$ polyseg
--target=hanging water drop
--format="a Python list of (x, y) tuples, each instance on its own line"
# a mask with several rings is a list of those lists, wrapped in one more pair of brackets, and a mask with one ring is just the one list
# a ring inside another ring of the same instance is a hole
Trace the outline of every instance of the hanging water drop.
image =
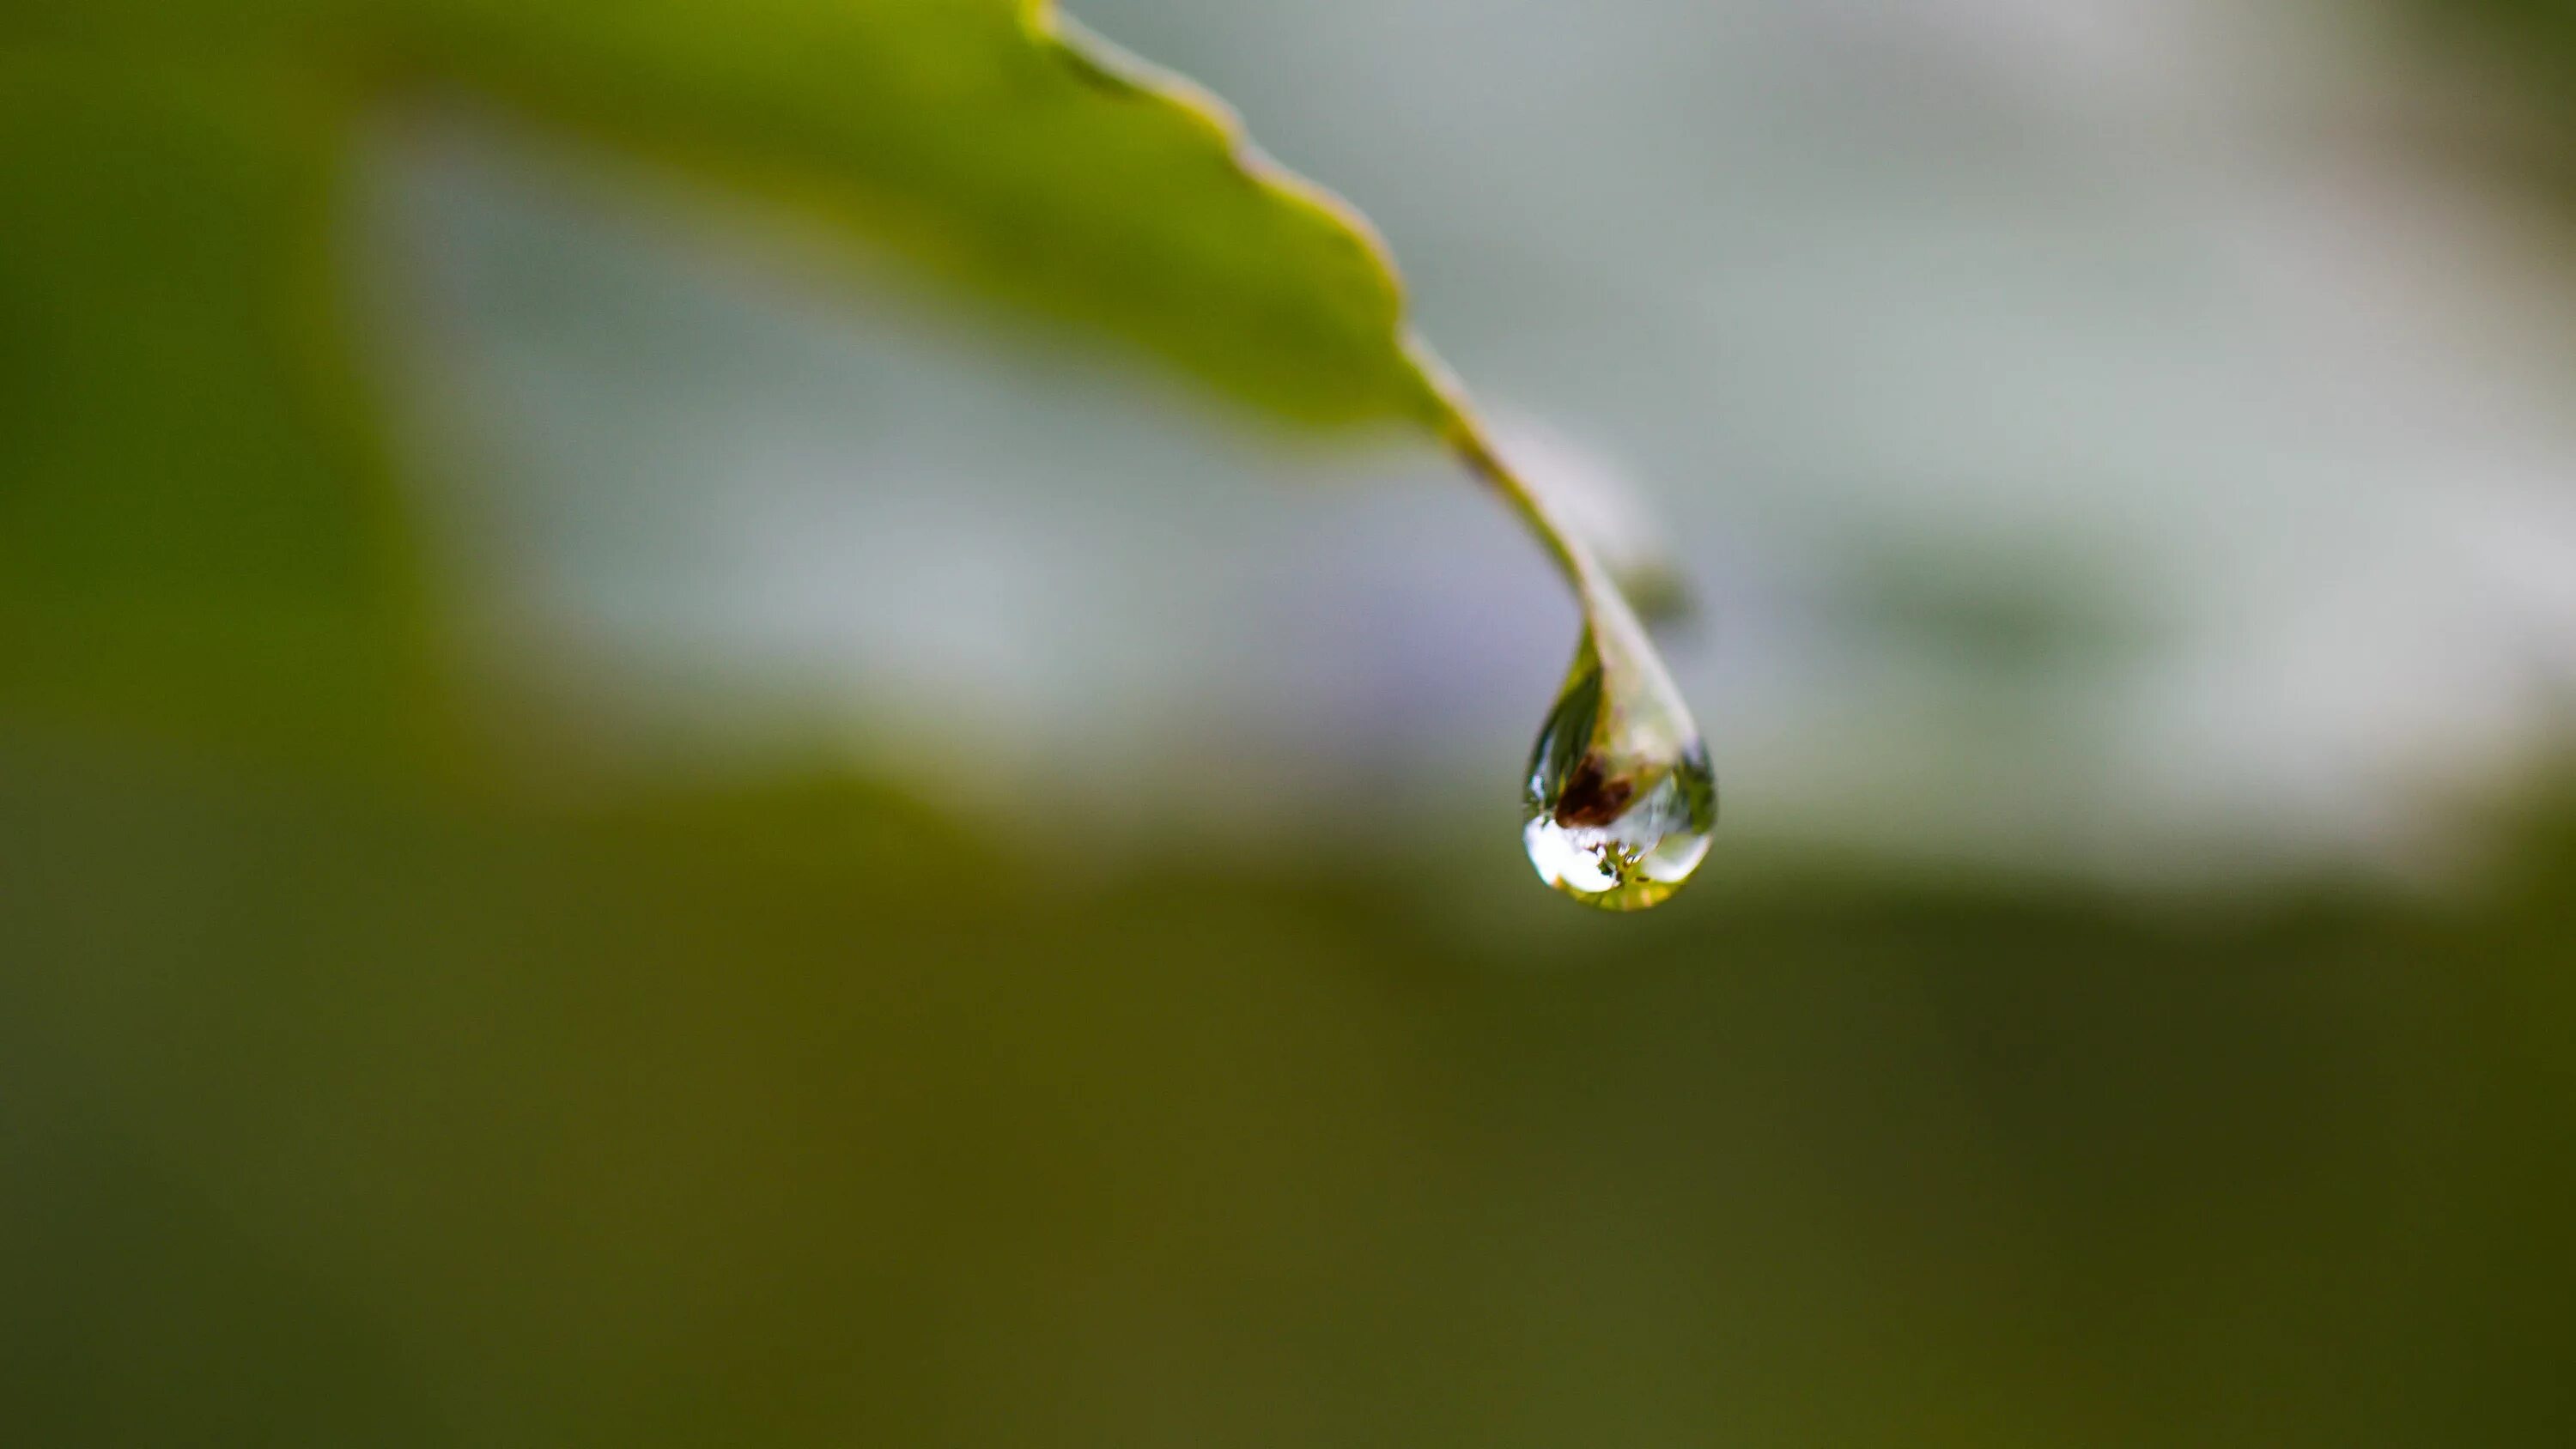
[(1543, 881), (1580, 902), (1610, 911), (1636, 911), (1660, 905), (1690, 879), (1710, 849), (1717, 816), (1717, 786), (1699, 730), (1615, 574), (1497, 452), (1446, 369), (1417, 341), (1413, 349), (1441, 398), (1443, 439), (1516, 511), (1556, 562), (1582, 608), (1585, 627), (1573, 667), (1540, 732), (1526, 777), (1523, 845)]
[(1714, 775), (1694, 722), (1658, 662), (1614, 648), (1606, 661), (1595, 631), (1588, 628), (1568, 680), (1542, 727), (1529, 767), (1524, 804), (1524, 844), (1536, 872), (1552, 887), (1588, 905), (1615, 911), (1642, 910), (1664, 902), (1689, 879), (1709, 850), (1718, 808)]

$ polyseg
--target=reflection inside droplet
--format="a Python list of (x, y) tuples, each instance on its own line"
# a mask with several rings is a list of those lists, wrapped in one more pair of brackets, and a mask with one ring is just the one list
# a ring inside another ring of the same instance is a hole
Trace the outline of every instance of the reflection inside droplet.
[(1690, 877), (1708, 851), (1718, 809), (1714, 776), (1695, 725), (1658, 663), (1614, 651), (1606, 662), (1589, 630), (1568, 679), (1539, 734), (1526, 783), (1524, 840), (1532, 865), (1549, 885), (1589, 905), (1620, 911), (1645, 909), (1666, 900)]

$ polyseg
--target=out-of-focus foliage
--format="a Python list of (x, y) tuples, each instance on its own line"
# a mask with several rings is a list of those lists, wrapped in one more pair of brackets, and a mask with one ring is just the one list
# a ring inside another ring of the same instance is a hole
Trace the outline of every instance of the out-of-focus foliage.
[(1434, 905), (1457, 885), (1167, 861), (1121, 888), (1068, 893), (1054, 868), (845, 784), (556, 810), (275, 787), (18, 743), (0, 776), (0, 1413), (27, 1444), (1436, 1445), (1672, 1444), (2534, 1446), (2564, 1442), (2576, 1325), (2569, 939), (2576, 851), (2535, 836), (2521, 878), (2469, 914), (2326, 896), (2162, 913), (2045, 888), (1839, 886), (1757, 898), (1713, 882), (1643, 921), (1549, 915), (1463, 931)]
[(2576, 4), (2566, 0), (2403, 0), (2400, 10), (2410, 33), (2422, 33), (2469, 61), (2476, 95), (2471, 110), (2482, 133), (2472, 139), (2475, 150), (2498, 153), (2516, 170), (2562, 194), (2576, 188)]
[(1003, 0), (768, 0), (754, 5), (309, 0), (253, 5), (17, 4), (0, 21), (0, 477), (0, 702), (238, 744), (383, 757), (433, 745), (442, 718), (432, 620), (350, 325), (340, 194), (369, 108), (422, 87), (468, 92), (775, 201), (826, 237), (889, 248), (968, 288), (1127, 336), (1253, 404), (1302, 421), (1428, 419), (1439, 405), (1406, 348), (1398, 286), (1380, 248), (1347, 212), (1247, 156), (1215, 105), (1063, 33), (1050, 7)]
[(32, 59), (103, 68), (108, 84), (182, 54), (193, 62), (276, 67), (339, 96), (338, 123), (399, 88), (425, 83), (469, 90), (726, 182), (749, 186), (1011, 302), (1097, 324), (1150, 346), (1250, 401), (1302, 418), (1330, 421), (1436, 416), (1438, 406), (1402, 346), (1400, 290), (1381, 248), (1349, 211), (1250, 154), (1220, 103), (1071, 29), (1050, 4), (1018, 0), (780, 0), (526, 5), (493, 0), (278, 0), (248, 7), (191, 0), (40, 0), (0, 26)]
[[(2563, 75), (2576, 65), (2576, 6), (2565, 0), (2446, 0), (2442, 3), (2417, 6), (2431, 19), (2449, 28), (2451, 33), (2528, 66), (2533, 76)], [(2553, 85), (2546, 96), (2563, 112), (2571, 109), (2570, 99)]]
[(327, 133), (336, 103), (295, 69), (96, 62), (0, 50), (0, 391), (0, 704), (51, 716), (136, 725), (284, 753), (407, 754), (430, 728), (435, 690), (416, 562), (329, 278), (329, 216), (339, 156)]

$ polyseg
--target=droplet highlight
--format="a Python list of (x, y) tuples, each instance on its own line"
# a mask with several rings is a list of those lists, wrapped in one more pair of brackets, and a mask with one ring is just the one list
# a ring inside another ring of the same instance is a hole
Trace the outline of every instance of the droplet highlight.
[[(1636, 911), (1659, 905), (1686, 883), (1707, 855), (1718, 815), (1715, 778), (1695, 722), (1631, 617), (1623, 611), (1587, 630), (1564, 688), (1546, 717), (1532, 755), (1524, 801), (1524, 844), (1535, 870), (1551, 887), (1581, 902), (1608, 911)], [(1597, 625), (1606, 621), (1627, 638), (1614, 637), (1606, 651)]]

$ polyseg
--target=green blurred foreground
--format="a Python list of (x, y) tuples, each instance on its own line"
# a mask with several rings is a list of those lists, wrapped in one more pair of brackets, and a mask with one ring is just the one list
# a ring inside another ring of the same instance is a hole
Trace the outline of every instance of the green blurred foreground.
[(2511, 887), (2472, 912), (2334, 898), (2167, 912), (2030, 890), (1813, 888), (1756, 898), (1719, 880), (1641, 922), (1557, 916), (1513, 945), (1425, 914), (1420, 894), (1313, 872), (1150, 868), (1097, 889), (844, 785), (553, 810), (232, 775), (14, 739), (0, 760), (0, 1414), (24, 1444), (2548, 1445), (2575, 1423), (2575, 988), (2576, 830), (2530, 837)]

